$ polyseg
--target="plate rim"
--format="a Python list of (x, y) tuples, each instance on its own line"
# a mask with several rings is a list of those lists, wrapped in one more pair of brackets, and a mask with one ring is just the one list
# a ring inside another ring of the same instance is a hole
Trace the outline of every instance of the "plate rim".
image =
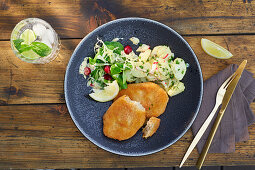
[[(203, 96), (203, 77), (201, 68), (197, 57), (193, 50), (186, 40), (177, 32), (170, 27), (164, 24), (154, 20), (145, 18), (137, 17), (127, 17), (125, 18), (121, 18), (114, 20), (108, 22), (96, 28), (85, 36), (79, 43), (76, 47), (71, 56), (68, 62), (66, 69), (64, 83), (64, 90), (66, 105), (69, 113), (74, 123), (79, 130), (87, 139), (98, 147), (104, 150), (118, 155), (127, 156), (143, 156), (152, 154), (163, 150), (167, 148), (177, 142), (180, 138), (184, 136), (184, 135), (190, 128), (198, 114), (201, 104)], [(164, 146), (159, 148), (152, 151), (145, 152), (139, 153), (129, 153), (112, 150), (105, 146), (100, 144), (96, 141), (87, 135), (81, 127), (72, 113), (70, 104), (68, 100), (67, 87), (67, 77), (69, 73), (69, 69), (71, 65), (73, 59), (79, 48), (84, 41), (89, 38), (91, 34), (96, 31), (116, 22), (124, 21), (128, 21), (129, 20), (137, 20), (151, 22), (159, 25), (169, 30), (178, 36), (185, 44), (190, 50), (194, 57), (196, 63), (198, 67), (198, 70), (200, 78), (200, 82), (201, 86), (199, 100), (198, 105), (196, 109), (195, 114), (185, 129), (176, 139)]]

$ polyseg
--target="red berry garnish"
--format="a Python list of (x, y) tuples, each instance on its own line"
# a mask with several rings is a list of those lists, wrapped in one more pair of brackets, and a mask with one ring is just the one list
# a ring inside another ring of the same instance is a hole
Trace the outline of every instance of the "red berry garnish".
[(91, 69), (89, 67), (85, 67), (84, 72), (84, 73), (87, 77), (91, 72)]
[(127, 45), (126, 47), (125, 45), (124, 51), (127, 55), (128, 54), (132, 52), (132, 50), (131, 46)]
[(105, 73), (110, 74), (110, 66), (108, 65), (107, 64), (104, 68)]
[(104, 77), (105, 80), (112, 80), (112, 78), (109, 74), (105, 74)]

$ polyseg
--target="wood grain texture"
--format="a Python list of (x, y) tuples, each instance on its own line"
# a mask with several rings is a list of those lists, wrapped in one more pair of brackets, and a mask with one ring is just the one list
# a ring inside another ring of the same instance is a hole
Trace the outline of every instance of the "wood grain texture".
[[(175, 144), (160, 152), (151, 155), (139, 157), (126, 157), (112, 154), (97, 147), (82, 135), (74, 124), (66, 108), (65, 103), (63, 86), (66, 67), (74, 49), (83, 37), (99, 26), (114, 19), (126, 17), (143, 17), (159, 21), (171, 27), (184, 36), (195, 52), (201, 65), (204, 80), (233, 63), (238, 64), (245, 59), (249, 60), (246, 69), (255, 74), (255, 59), (254, 55), (255, 45), (255, 1), (243, 0), (209, 1), (197, 0), (190, 1), (180, 0), (167, 1), (163, 0), (145, 0), (141, 1), (125, 0), (47, 0), (43, 1), (31, 0), (0, 0), (0, 168), (39, 168), (43, 169), (64, 168), (110, 168), (155, 167), (169, 167), (178, 166), (189, 145), (193, 138), (190, 130)], [(30, 17), (36, 17), (44, 19), (52, 25), (62, 39), (62, 44), (59, 56), (53, 62), (43, 65), (28, 64), (16, 58), (11, 49), (9, 40), (12, 29), (21, 20)], [(204, 166), (214, 166), (255, 165), (255, 124), (249, 127), (250, 140), (236, 144), (236, 153), (222, 154), (208, 154)], [(233, 58), (226, 60), (216, 59), (205, 54), (200, 45), (202, 34), (218, 35), (205, 37), (223, 46), (234, 54)], [(195, 149), (186, 162), (184, 166), (194, 166), (199, 155)], [(251, 108), (255, 113), (255, 103), (251, 103)], [(227, 36), (217, 36), (223, 34)]]
[(0, 104), (5, 105), (3, 104), (40, 103), (64, 103), (64, 93), (63, 89), (65, 72), (67, 64), (73, 51), (80, 40), (65, 40), (61, 41), (61, 48), (60, 53), (56, 59), (52, 62), (47, 64), (40, 65), (27, 63), (22, 61), (14, 55), (14, 54), (11, 50), (9, 41), (0, 41), (0, 73), (1, 77), (0, 82)]
[[(16, 57), (15, 56), (11, 49), (9, 41), (0, 41), (0, 73), (1, 77), (0, 82), (0, 105), (13, 104), (49, 103), (64, 103), (64, 91), (63, 89), (65, 70), (71, 55), (76, 46), (81, 41), (78, 39), (74, 39), (72, 40), (61, 40), (62, 45), (59, 56), (51, 63), (43, 65), (36, 65), (23, 62)], [(200, 42), (202, 37), (199, 36), (188, 36), (184, 37), (195, 51), (201, 65), (204, 79), (208, 78), (215, 74), (229, 65), (233, 63), (240, 64), (246, 58), (248, 62), (246, 69), (255, 74), (255, 66), (254, 68), (255, 60), (254, 54), (255, 48), (255, 36), (251, 35), (243, 35), (241, 36), (216, 36), (204, 37), (202, 38), (207, 38), (221, 45), (233, 53), (235, 55), (230, 59), (226, 60), (216, 59), (208, 55), (202, 50)]]
[[(178, 166), (185, 152), (193, 138), (190, 130), (175, 144), (160, 152), (150, 155), (139, 157), (128, 157), (116, 155), (103, 150), (99, 148), (86, 139), (78, 130), (71, 119), (64, 104), (56, 105), (38, 105), (6, 106), (0, 106), (0, 168), (42, 168), (46, 169), (61, 168), (116, 168), (139, 167), (167, 167)], [(204, 166), (235, 165), (254, 165), (255, 155), (255, 124), (249, 127), (250, 140), (236, 144), (236, 152), (227, 154), (208, 154)], [(198, 157), (198, 153), (194, 149), (184, 166), (194, 166)]]
[(44, 19), (52, 25), (59, 34), (61, 38), (81, 38), (98, 26), (115, 19), (126, 17), (144, 17), (159, 21), (173, 28), (178, 32), (182, 34), (227, 34), (250, 33), (255, 33), (255, 1), (232, 0), (220, 1), (211, 1), (195, 0), (191, 1), (179, 0), (170, 1), (160, 0), (146, 0), (142, 1), (122, 0), (57, 0), (53, 1), (49, 0), (42, 1), (32, 0), (29, 1), (25, 0), (15, 1), (17, 0), (0, 0), (0, 39), (9, 39), (11, 32), (14, 27), (20, 20), (31, 17), (36, 17)]

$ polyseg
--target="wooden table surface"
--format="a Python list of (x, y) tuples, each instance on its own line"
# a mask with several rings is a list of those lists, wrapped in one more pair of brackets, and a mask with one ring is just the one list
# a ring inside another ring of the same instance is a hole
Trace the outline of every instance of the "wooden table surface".
[[(74, 49), (84, 36), (99, 26), (114, 19), (126, 17), (145, 17), (161, 22), (171, 27), (184, 36), (195, 52), (201, 65), (204, 79), (206, 79), (233, 63), (239, 64), (244, 59), (248, 60), (247, 70), (255, 74), (255, 59), (254, 55), (255, 49), (255, 1), (245, 0), (210, 1), (198, 0), (189, 1), (181, 0), (175, 0), (171, 1), (159, 0), (134, 1), (130, 0), (59, 0), (53, 1), (19, 0), (0, 0), (0, 168), (109, 168), (177, 166), (182, 158), (193, 137), (190, 130), (175, 144), (160, 152), (151, 155), (139, 157), (128, 157), (116, 155), (103, 150), (93, 144), (81, 134), (72, 121), (65, 104), (63, 85), (66, 67)], [(28, 64), (18, 59), (11, 50), (9, 38), (12, 30), (19, 21), (31, 17), (39, 17), (50, 23), (60, 36), (62, 45), (59, 56), (49, 64), (41, 65)], [(236, 152), (227, 154), (209, 154), (204, 164), (209, 166), (226, 165), (255, 165), (255, 124), (249, 126), (250, 140), (236, 144)], [(205, 54), (201, 48), (200, 42), (201, 38), (207, 38), (223, 46), (234, 54), (233, 58), (226, 60), (216, 59)], [(198, 154), (194, 149), (184, 166), (194, 166), (197, 160)], [(255, 112), (255, 104), (251, 103), (251, 107)]]

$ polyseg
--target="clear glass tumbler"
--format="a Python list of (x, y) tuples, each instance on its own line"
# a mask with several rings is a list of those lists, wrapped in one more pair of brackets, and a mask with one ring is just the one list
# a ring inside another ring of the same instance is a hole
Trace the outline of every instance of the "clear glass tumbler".
[(29, 63), (39, 64), (43, 64), (48, 63), (56, 58), (60, 49), (60, 40), (57, 34), (54, 29), (50, 26), (50, 24), (43, 20), (38, 18), (28, 18), (19, 22), (15, 27), (12, 32), (11, 37), (11, 46), (16, 56), (20, 58), (22, 60)]

